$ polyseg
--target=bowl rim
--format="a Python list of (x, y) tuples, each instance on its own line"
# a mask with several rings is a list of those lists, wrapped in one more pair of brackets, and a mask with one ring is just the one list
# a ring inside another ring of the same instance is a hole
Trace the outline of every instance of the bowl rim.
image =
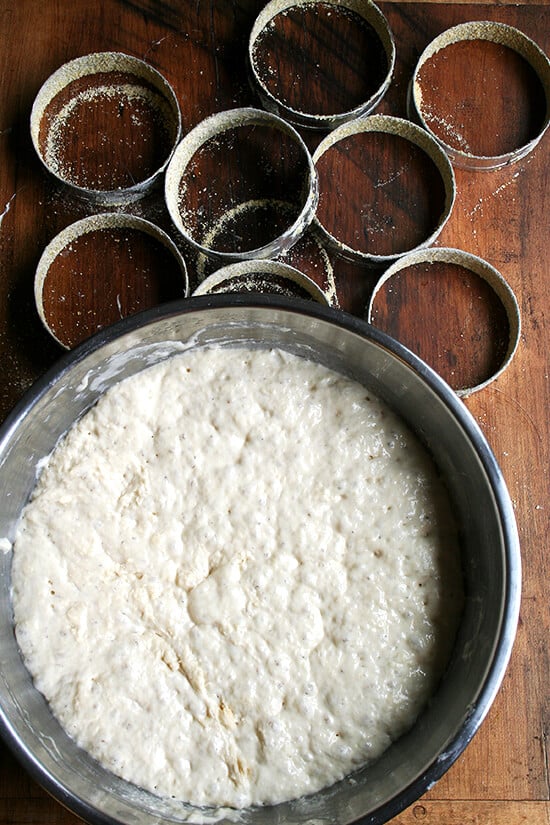
[[(504, 550), (504, 588), (498, 635), (494, 639), (491, 659), (464, 722), (450, 737), (446, 749), (433, 757), (415, 778), (388, 800), (355, 821), (354, 825), (382, 825), (417, 800), (436, 783), (460, 756), (479, 728), (488, 713), (501, 685), (511, 655), (517, 627), (521, 597), (521, 562), (519, 538), (511, 499), (501, 470), (495, 456), (478, 423), (455, 391), (428, 365), (398, 341), (359, 317), (342, 310), (304, 299), (270, 295), (237, 293), (231, 295), (219, 294), (199, 296), (173, 301), (125, 318), (98, 332), (71, 351), (67, 352), (28, 389), (0, 426), (0, 469), (4, 450), (18, 424), (55, 382), (59, 381), (70, 368), (106, 344), (159, 320), (210, 308), (276, 309), (298, 314), (303, 314), (339, 327), (372, 341), (409, 366), (449, 409), (460, 426), (468, 434), (491, 487), (500, 519)], [(16, 735), (0, 703), (0, 736), (30, 776), (63, 806), (93, 825), (122, 825), (123, 821), (101, 811), (56, 780)], [(221, 816), (220, 825), (229, 821)]]

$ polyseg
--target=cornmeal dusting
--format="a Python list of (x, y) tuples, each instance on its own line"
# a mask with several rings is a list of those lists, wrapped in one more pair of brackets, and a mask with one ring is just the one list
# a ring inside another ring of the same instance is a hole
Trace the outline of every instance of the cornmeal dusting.
[(322, 789), (382, 753), (411, 724), (432, 693), (450, 653), (463, 599), (457, 536), (445, 490), (427, 453), (399, 419), (363, 386), (317, 364), (284, 352), (210, 347), (181, 353), (114, 386), (68, 433), (54, 451), (23, 514), (14, 544), (12, 583), (17, 638), (28, 669), (66, 731), (109, 770), (150, 791), (201, 805), (271, 804)]

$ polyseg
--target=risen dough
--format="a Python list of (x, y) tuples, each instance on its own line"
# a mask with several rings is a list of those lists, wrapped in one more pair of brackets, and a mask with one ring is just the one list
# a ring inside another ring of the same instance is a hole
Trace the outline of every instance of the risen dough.
[(211, 348), (180, 354), (117, 385), (69, 432), (50, 458), (20, 524), (14, 547), (13, 598), (17, 637), (28, 668), (68, 734), (113, 772), (152, 791), (200, 804), (241, 806), (279, 801), (318, 790), (378, 755), (410, 725), (432, 691), (449, 653), (461, 604), (461, 578), (456, 537), (445, 493), (425, 452), (397, 418), (362, 386), (317, 365), (282, 352)]

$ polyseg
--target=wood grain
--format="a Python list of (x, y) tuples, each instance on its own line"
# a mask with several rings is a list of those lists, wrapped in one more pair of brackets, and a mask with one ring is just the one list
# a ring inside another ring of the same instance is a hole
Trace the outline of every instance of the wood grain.
[(545, 802), (537, 802), (469, 801), (460, 800), (452, 803), (424, 800), (412, 806), (403, 814), (391, 820), (393, 825), (546, 825), (550, 820), (550, 808)]
[[(502, 273), (516, 294), (522, 314), (522, 338), (515, 359), (499, 380), (465, 401), (487, 437), (502, 468), (513, 501), (521, 541), (523, 565), (523, 596), (519, 627), (513, 655), (500, 692), (483, 725), (464, 754), (428, 794), (394, 820), (397, 825), (520, 825), (546, 825), (550, 822), (548, 744), (550, 662), (549, 657), (550, 619), (548, 601), (549, 562), (550, 388), (549, 369), (550, 249), (550, 138), (547, 134), (535, 151), (515, 165), (493, 172), (456, 171), (457, 197), (453, 213), (436, 243), (457, 247), (485, 258)], [(70, 199), (43, 172), (31, 146), (28, 123), (32, 100), (48, 75), (71, 58), (96, 50), (122, 50), (149, 61), (170, 80), (181, 103), (185, 131), (213, 112), (233, 106), (257, 104), (248, 82), (245, 56), (248, 31), (263, 3), (258, 0), (208, 2), (137, 0), (103, 0), (98, 4), (74, 0), (27, 0), (17, 3), (0, 0), (0, 211), (0, 420), (33, 382), (62, 352), (41, 326), (33, 302), (33, 274), (43, 248), (61, 228), (91, 212), (89, 207)], [(377, 111), (405, 116), (407, 85), (418, 56), (429, 41), (447, 27), (466, 20), (487, 19), (513, 24), (550, 52), (550, 8), (545, 1), (507, 4), (417, 2), (381, 2), (395, 37), (398, 56), (394, 81)], [(72, 824), (79, 821), (39, 789), (4, 747), (0, 744), (0, 823)], [(378, 273), (333, 258), (339, 303), (345, 309), (361, 316)], [(150, 198), (133, 206), (132, 211), (172, 230), (159, 199)], [(197, 279), (197, 262), (188, 256), (190, 277)], [(322, 136), (310, 133), (304, 136), (312, 149)], [(438, 359), (438, 335), (433, 336), (431, 356)]]

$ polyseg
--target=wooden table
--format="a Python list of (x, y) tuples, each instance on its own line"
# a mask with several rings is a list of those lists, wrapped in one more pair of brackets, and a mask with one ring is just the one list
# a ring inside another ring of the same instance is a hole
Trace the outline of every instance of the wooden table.
[[(396, 825), (517, 825), (550, 823), (548, 744), (549, 678), (548, 537), (550, 533), (548, 490), (550, 455), (549, 393), (550, 231), (550, 140), (547, 134), (534, 152), (514, 165), (492, 173), (456, 170), (457, 199), (452, 214), (435, 244), (457, 247), (486, 259), (503, 274), (517, 296), (523, 322), (520, 345), (513, 362), (498, 380), (464, 401), (481, 426), (503, 469), (517, 516), (523, 559), (523, 598), (516, 644), (501, 690), (484, 724), (460, 759), (429, 793), (395, 819)], [(78, 0), (0, 0), (1, 78), (0, 123), (0, 418), (4, 417), (37, 376), (56, 361), (62, 351), (41, 326), (34, 305), (32, 285), (35, 267), (45, 244), (63, 227), (87, 210), (68, 201), (42, 171), (29, 140), (29, 115), (34, 96), (50, 73), (71, 58), (94, 51), (120, 50), (142, 57), (162, 72), (173, 86), (182, 106), (184, 131), (215, 110), (258, 103), (247, 82), (245, 56), (248, 31), (263, 3), (252, 0), (208, 2), (137, 0), (101, 0), (95, 4)], [(478, 19), (500, 21), (516, 26), (550, 52), (550, 6), (543, 1), (514, 4), (381, 2), (397, 43), (396, 79), (377, 111), (405, 116), (406, 87), (419, 54), (432, 38), (454, 23)], [(78, 821), (32, 782), (4, 746), (0, 746), (0, 823), (70, 823)], [(332, 259), (340, 304), (347, 311), (362, 314), (375, 280), (372, 271)], [(432, 357), (437, 358), (438, 337), (432, 337)], [(308, 136), (310, 146), (320, 138)], [(191, 261), (190, 277), (197, 280)]]

